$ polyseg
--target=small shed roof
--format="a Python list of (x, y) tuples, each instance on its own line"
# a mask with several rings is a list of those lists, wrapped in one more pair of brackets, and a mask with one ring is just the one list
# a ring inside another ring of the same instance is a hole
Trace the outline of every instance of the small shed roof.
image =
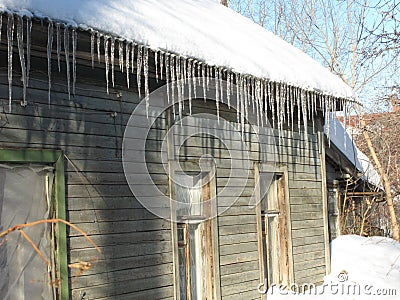
[(210, 65), (224, 67), (236, 72), (283, 83), (310, 91), (314, 91), (340, 98), (354, 98), (354, 92), (339, 78), (303, 52), (246, 18), (212, 0), (56, 0), (0, 0), (0, 9), (14, 13), (29, 15), (45, 18), (83, 28), (96, 30), (131, 41), (146, 45), (154, 50), (163, 50), (203, 61)]

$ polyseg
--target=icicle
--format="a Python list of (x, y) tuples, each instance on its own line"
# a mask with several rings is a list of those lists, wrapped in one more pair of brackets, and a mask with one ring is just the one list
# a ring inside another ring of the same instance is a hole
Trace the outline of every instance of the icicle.
[(69, 52), (69, 32), (68, 27), (65, 27), (64, 30), (64, 50), (66, 63), (67, 81), (67, 86), (69, 99), (70, 101), (70, 71)]
[(170, 58), (170, 63), (171, 87), (171, 92), (173, 108), (173, 112), (174, 118), (176, 114), (175, 109), (175, 57), (173, 54)]
[(282, 124), (282, 113), (283, 115), (282, 109), (282, 102), (280, 90), (280, 86), (281, 85), (277, 84), (275, 86), (275, 92), (277, 103), (277, 122), (278, 128), (279, 140), (281, 140)]
[(155, 70), (156, 82), (158, 82), (158, 52), (156, 51), (154, 51), (154, 56)]
[(145, 89), (146, 107), (147, 118), (148, 118), (149, 100), (149, 96), (148, 77), (148, 48), (146, 47), (144, 48), (143, 65), (144, 79)]
[(206, 92), (206, 76), (205, 71), (206, 73), (206, 68), (204, 64), (202, 62), (201, 65), (202, 78), (203, 92), (203, 97), (205, 102), (207, 97)]
[(109, 57), (108, 53), (109, 47), (109, 39), (108, 37), (104, 37), (104, 55), (106, 70), (105, 69), (106, 77), (106, 84), (107, 94), (109, 94)]
[(240, 112), (241, 122), (241, 126), (242, 136), (245, 128), (245, 120), (246, 102), (246, 83), (245, 78), (242, 77), (244, 76), (240, 76)]
[(264, 126), (264, 94), (264, 82), (262, 79), (260, 82), (260, 101), (259, 106), (260, 104), (260, 110), (261, 126)]
[(47, 46), (47, 50), (48, 78), (48, 105), (50, 105), (51, 101), (51, 64), (52, 54), (53, 34), (53, 23), (50, 21), (48, 25), (48, 33)]
[[(347, 131), (347, 106), (345, 100), (343, 100), (342, 105), (342, 106), (344, 113), (344, 124), (345, 134)], [(347, 142), (345, 137), (344, 139), (344, 146), (346, 150), (347, 148)]]
[(164, 63), (163, 52), (160, 52), (159, 58), (160, 64), (160, 80), (163, 80), (163, 73)]
[(183, 65), (183, 70), (182, 77), (186, 85), (187, 81), (187, 63), (186, 59), (182, 58), (181, 63), (182, 67)]
[(305, 140), (307, 146), (308, 144), (308, 125), (307, 106), (307, 100), (306, 95), (304, 91), (302, 91), (301, 94), (302, 111), (303, 117), (303, 125)]
[(97, 55), (99, 65), (101, 61), (100, 45), (101, 47), (101, 36), (99, 32), (97, 32)]
[(0, 14), (0, 44), (1, 42), (2, 24), (3, 26), (2, 22), (3, 16), (4, 15)]
[(255, 97), (254, 101), (256, 102), (255, 104), (256, 112), (257, 122), (257, 126), (260, 126), (260, 115), (259, 94), (259, 82), (260, 81), (256, 80), (254, 85), (255, 87)]
[(13, 46), (14, 26), (14, 16), (11, 14), (8, 15), (7, 33), (8, 53), (8, 74), (9, 94), (9, 110), (11, 113), (12, 99), (12, 92), (13, 64)]
[(251, 97), (250, 101), (251, 99), (252, 105), (252, 112), (254, 115), (255, 111), (255, 81), (253, 77), (251, 77), (249, 81), (250, 83)]
[(245, 116), (246, 120), (249, 120), (249, 106), (250, 102), (249, 95), (250, 97), (249, 92), (250, 94), (249, 88), (250, 84), (248, 79), (246, 76), (244, 79), (244, 97), (245, 103), (244, 101)]
[[(270, 101), (269, 102), (268, 86), (268, 82), (264, 82), (264, 111), (265, 119), (265, 123), (268, 124), (268, 104)], [(269, 106), (270, 108), (270, 105)]]
[(269, 86), (269, 91), (271, 106), (272, 110), (272, 114), (273, 128), (275, 128), (275, 127), (276, 121), (275, 123), (276, 117), (277, 115), (275, 111), (277, 100), (275, 95), (276, 95), (274, 91), (273, 90), (274, 85), (270, 81)]
[(316, 131), (315, 130), (315, 122), (314, 118), (315, 113), (314, 102), (314, 98), (315, 94), (313, 92), (311, 95), (311, 115), (312, 123), (313, 133), (314, 135)]
[(93, 30), (91, 30), (91, 57), (92, 69), (94, 69), (94, 46), (95, 34)]
[[(19, 55), (20, 61), (22, 74), (23, 88), (23, 106), (27, 106), (26, 95), (26, 67), (24, 54), (23, 33), (23, 20), (21, 16), (18, 16), (17, 32), (17, 36)], [(1, 20), (1, 15), (0, 18)], [(0, 29), (1, 31), (1, 26)]]
[(197, 96), (197, 87), (196, 80), (197, 74), (195, 74), (197, 68), (196, 67), (196, 61), (192, 61), (192, 67), (191, 65), (192, 75), (192, 84), (194, 93), (194, 97), (196, 100)]
[(219, 71), (220, 69), (215, 67), (214, 70), (215, 84), (216, 82), (215, 87), (216, 106), (217, 114), (217, 119), (219, 123), (219, 100), (220, 102), (219, 95), (220, 92), (219, 87), (219, 75), (220, 77)]
[(230, 104), (231, 88), (231, 74), (232, 73), (228, 72), (227, 77), (227, 87), (226, 94), (228, 107), (230, 110), (231, 105)]
[(294, 91), (292, 86), (291, 89), (291, 93), (290, 93), (291, 95), (290, 100), (291, 104), (290, 108), (291, 112), (290, 111), (291, 115), (291, 121), (292, 129), (292, 133), (294, 133), (294, 110), (295, 104), (294, 102), (295, 100), (293, 95)]
[(330, 109), (329, 104), (330, 104), (324, 96), (324, 102), (323, 100), (325, 107), (325, 116), (326, 132), (328, 140), (328, 143), (330, 147), (330, 118), (329, 113)]
[(286, 118), (289, 129), (291, 125), (290, 110), (290, 101), (289, 96), (288, 85), (285, 85), (284, 92), (284, 97), (286, 104)]
[(189, 113), (191, 116), (192, 112), (192, 59), (189, 59), (188, 62), (187, 72), (188, 80), (188, 91), (189, 109)]
[(165, 72), (166, 76), (167, 92), (167, 100), (169, 104), (170, 102), (170, 91), (169, 84), (170, 80), (169, 77), (170, 71), (169, 58), (169, 54), (165, 54), (164, 58), (165, 60)]
[(201, 75), (200, 77), (201, 71), (201, 67), (202, 63), (201, 62), (197, 62), (197, 69), (198, 85), (202, 84), (201, 83)]
[(27, 49), (26, 66), (26, 87), (30, 86), (29, 85), (30, 66), (31, 64), (31, 37), (32, 25), (32, 21), (29, 17), (27, 20), (26, 45)]
[(143, 58), (143, 46), (141, 45), (138, 46), (137, 64), (137, 84), (139, 96), (139, 99), (141, 96), (141, 73)]
[(110, 53), (111, 61), (111, 72), (112, 84), (114, 88), (115, 86), (115, 76), (114, 72), (115, 66), (115, 39), (113, 38), (111, 38), (111, 49)]
[(182, 82), (182, 80), (181, 75), (182, 77), (181, 70), (180, 57), (175, 57), (175, 66), (176, 84), (178, 100), (179, 118), (180, 120), (182, 117), (183, 103), (182, 99), (183, 97), (181, 88)]
[(240, 121), (240, 80), (239, 76), (241, 76), (237, 73), (235, 73), (236, 93), (236, 105), (237, 123), (241, 122)]
[(127, 86), (129, 90), (130, 85), (129, 76), (130, 62), (129, 57), (130, 59), (130, 44), (128, 43), (126, 43), (125, 52), (127, 53), (125, 54), (126, 58), (125, 62), (126, 64), (126, 74)]
[(124, 71), (124, 64), (123, 47), (123, 41), (119, 40), (118, 41), (118, 58), (120, 71), (123, 73)]
[(212, 75), (212, 68), (213, 67), (209, 66), (205, 68), (207, 68), (207, 79), (206, 77), (207, 81), (207, 92), (209, 89), (209, 84), (210, 78)]
[(60, 24), (58, 23), (56, 23), (56, 45), (57, 57), (58, 71), (61, 72), (61, 41)]
[(73, 67), (73, 93), (75, 97), (76, 89), (76, 59), (77, 41), (77, 32), (75, 28), (72, 31), (72, 36), (73, 54), (73, 61), (72, 59)]
[(223, 89), (223, 72), (222, 68), (218, 68), (219, 85), (220, 91), (220, 101), (223, 102), (223, 97), (224, 99), (223, 94), (224, 96)]
[(134, 74), (135, 60), (135, 43), (132, 43), (131, 46), (132, 51), (131, 52), (131, 70), (132, 74)]

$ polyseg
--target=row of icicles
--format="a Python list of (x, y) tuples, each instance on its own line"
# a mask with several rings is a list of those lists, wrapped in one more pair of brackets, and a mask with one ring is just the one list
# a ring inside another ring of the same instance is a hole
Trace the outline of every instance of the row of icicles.
[[(272, 115), (272, 127), (276, 126), (281, 132), (285, 123), (294, 130), (294, 113), (298, 116), (298, 129), (302, 124), (305, 134), (308, 121), (312, 119), (313, 129), (315, 131), (314, 117), (317, 112), (317, 107), (323, 110), (325, 117), (336, 110), (335, 103), (338, 99), (333, 97), (291, 86), (234, 72), (223, 67), (211, 66), (204, 62), (170, 53), (160, 50), (154, 51), (144, 45), (120, 39), (91, 30), (91, 58), (92, 68), (95, 68), (95, 59), (101, 64), (101, 44), (103, 43), (106, 84), (109, 93), (109, 75), (111, 66), (111, 81), (113, 88), (115, 84), (115, 52), (118, 52), (118, 64), (119, 71), (126, 74), (126, 84), (130, 89), (130, 74), (136, 73), (137, 89), (141, 98), (142, 82), (142, 72), (144, 79), (144, 95), (148, 102), (149, 88), (149, 51), (153, 51), (156, 80), (163, 80), (171, 86), (167, 91), (168, 101), (172, 101), (185, 99), (186, 90), (189, 104), (189, 111), (191, 115), (191, 104), (192, 98), (198, 98), (198, 94), (202, 94), (205, 100), (209, 85), (210, 77), (215, 79), (215, 96), (217, 115), (219, 119), (219, 108), (220, 102), (225, 102), (230, 108), (231, 98), (236, 93), (237, 113), (237, 120), (243, 129), (250, 110), (257, 116), (257, 125), (265, 125), (268, 121), (268, 110)], [(31, 46), (32, 19), (15, 14), (7, 13), (7, 20), (9, 107), (11, 112), (13, 72), (12, 68), (14, 39), (14, 32), (16, 27), (18, 51), (20, 60), (23, 86), (23, 106), (27, 106), (26, 90), (29, 85)], [(54, 36), (55, 31), (57, 61), (59, 73), (61, 69), (62, 43), (64, 47), (68, 95), (70, 99), (71, 91), (71, 79), (70, 45), (72, 42), (72, 92), (75, 96), (76, 76), (76, 55), (78, 35), (77, 28), (72, 28), (60, 23), (48, 22), (47, 52), (48, 90), (48, 102), (51, 103), (51, 70)], [(340, 105), (345, 111), (345, 125), (346, 123), (346, 99), (339, 99)], [(183, 101), (178, 102), (179, 117), (182, 117)], [(327, 121), (327, 133), (329, 137), (330, 125)], [(0, 20), (0, 41), (3, 16)], [(202, 93), (196, 89), (202, 85)], [(24, 44), (24, 28), (25, 32), (26, 48)]]

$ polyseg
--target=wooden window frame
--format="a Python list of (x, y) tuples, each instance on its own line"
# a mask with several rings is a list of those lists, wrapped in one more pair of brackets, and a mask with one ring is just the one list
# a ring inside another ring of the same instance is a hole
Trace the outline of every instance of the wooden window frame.
[[(66, 219), (65, 190), (64, 158), (62, 150), (47, 150), (25, 149), (0, 149), (0, 163), (9, 163), (18, 164), (35, 163), (52, 165), (54, 168), (54, 196), (52, 200), (52, 210), (55, 215), (54, 217), (60, 219)], [(60, 222), (55, 224), (56, 228), (55, 233), (56, 276), (60, 281), (57, 296), (60, 299), (65, 300), (69, 299), (68, 263), (67, 262), (67, 244), (66, 225)]]
[[(288, 268), (286, 276), (287, 280), (288, 281), (283, 283), (288, 285), (292, 283), (294, 278), (292, 243), (291, 232), (291, 218), (289, 198), (288, 173), (287, 166), (278, 166), (271, 164), (258, 162), (254, 164), (254, 170), (255, 182), (258, 183), (260, 176), (260, 172), (273, 173), (273, 177), (278, 176), (282, 177), (284, 184), (284, 209), (282, 217), (286, 223), (287, 237), (286, 243), (287, 249)], [(266, 279), (264, 275), (266, 271), (264, 267), (265, 266), (266, 254), (264, 250), (262, 215), (262, 206), (260, 194), (260, 184), (256, 184), (255, 191), (256, 202), (257, 230), (259, 256), (260, 276), (260, 283), (266, 283)]]
[[(218, 208), (217, 202), (215, 201), (210, 208), (214, 214), (216, 216), (209, 220), (210, 224), (210, 228), (212, 235), (212, 247), (211, 251), (213, 256), (213, 268), (212, 281), (211, 283), (213, 287), (213, 299), (221, 299), (220, 268), (219, 256), (218, 219), (215, 212)], [(174, 293), (175, 299), (180, 300), (180, 284), (178, 250), (178, 239), (177, 228), (181, 222), (176, 222), (175, 210), (171, 209), (171, 229), (173, 256), (173, 262), (174, 266), (173, 270), (174, 274)], [(198, 161), (187, 160), (185, 161), (169, 161), (169, 169), (170, 175), (169, 186), (171, 205), (172, 209), (174, 207), (173, 202), (175, 190), (173, 186), (174, 184), (172, 179), (175, 175), (175, 171), (178, 170), (177, 164), (179, 164), (184, 172), (198, 171)], [(209, 182), (210, 196), (211, 198), (216, 197), (216, 172), (215, 177)], [(210, 171), (214, 167), (210, 166)]]

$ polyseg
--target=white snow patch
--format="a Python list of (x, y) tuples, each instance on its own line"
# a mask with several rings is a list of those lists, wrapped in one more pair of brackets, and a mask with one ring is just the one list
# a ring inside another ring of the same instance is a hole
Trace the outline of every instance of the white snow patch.
[(36, 16), (47, 17), (53, 20), (84, 28), (91, 28), (146, 45), (155, 50), (160, 49), (204, 61), (210, 65), (222, 66), (243, 74), (247, 74), (277, 82), (282, 82), (308, 90), (315, 90), (332, 96), (347, 98), (355, 98), (353, 91), (337, 76), (304, 53), (248, 19), (225, 7), (214, 0), (63, 0), (0, 0), (0, 8), (4, 10), (24, 14), (31, 12)]
[[(317, 288), (317, 294), (308, 295), (280, 295), (277, 289), (274, 294), (268, 294), (268, 300), (275, 300), (296, 299), (303, 300), (310, 299), (327, 300), (331, 299), (350, 300), (362, 300), (366, 299), (375, 300), (396, 300), (400, 299), (400, 243), (389, 238), (381, 237), (372, 237), (368, 238), (354, 235), (345, 235), (337, 238), (331, 244), (332, 258), (331, 262), (332, 266), (332, 271), (330, 275), (326, 276), (324, 282), (325, 288), (322, 294), (322, 286)], [(347, 280), (343, 282), (339, 280), (339, 273), (341, 278), (347, 277)], [(344, 292), (341, 291), (343, 286)], [(337, 293), (334, 292), (338, 289)]]
[[(363, 179), (371, 183), (376, 186), (381, 186), (381, 179), (379, 174), (373, 166), (372, 162), (369, 159), (362, 151), (358, 149), (350, 135), (345, 129), (344, 127), (337, 118), (335, 114), (331, 113), (330, 116), (330, 124), (329, 137), (332, 143), (344, 154), (363, 175)], [(325, 133), (327, 133), (327, 126), (325, 126)]]

